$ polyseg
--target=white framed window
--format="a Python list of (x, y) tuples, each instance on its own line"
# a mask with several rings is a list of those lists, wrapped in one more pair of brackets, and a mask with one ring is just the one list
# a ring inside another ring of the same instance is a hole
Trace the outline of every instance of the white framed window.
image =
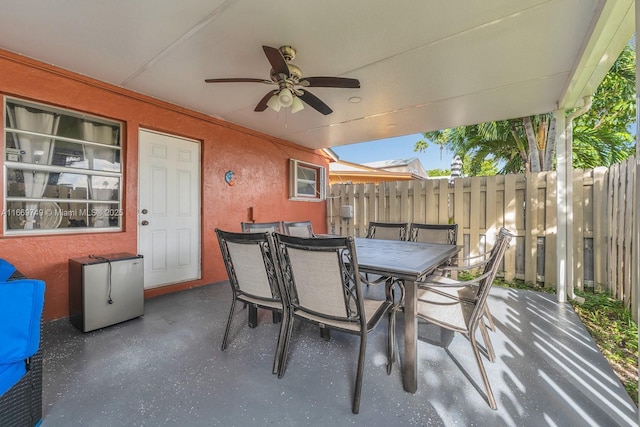
[(290, 177), (289, 188), (289, 196), (290, 200), (320, 201), (324, 200), (326, 196), (326, 169), (321, 166), (292, 159), (290, 159), (289, 172)]
[(5, 234), (39, 234), (104, 231), (118, 231), (122, 229), (123, 209), (121, 203), (123, 178), (121, 160), (121, 123), (18, 99), (5, 98), (4, 145), (5, 171), (4, 208), (3, 213)]

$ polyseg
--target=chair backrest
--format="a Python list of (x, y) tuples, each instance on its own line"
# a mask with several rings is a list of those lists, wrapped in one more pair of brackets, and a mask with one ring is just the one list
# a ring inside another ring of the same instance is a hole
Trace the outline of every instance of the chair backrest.
[(409, 236), (408, 240), (415, 242), (445, 244), (456, 244), (457, 238), (457, 224), (432, 224), (412, 223), (410, 226)]
[(366, 238), (390, 240), (405, 240), (407, 235), (408, 223), (391, 223), (370, 221), (368, 227)]
[(489, 260), (485, 265), (482, 276), (486, 276), (480, 281), (477, 293), (477, 299), (476, 306), (470, 320), (470, 330), (473, 330), (485, 312), (486, 301), (492, 284), (499, 269), (505, 253), (513, 236), (506, 228), (502, 227), (499, 232), (494, 246), (491, 250)]
[(366, 331), (361, 286), (354, 241), (352, 237), (340, 237), (323, 239), (305, 238), (276, 234), (276, 243), (282, 271), (282, 279), (290, 299), (290, 304), (295, 312), (322, 324), (322, 318), (334, 321), (348, 322), (362, 331)]
[(255, 233), (274, 232), (281, 233), (281, 224), (278, 220), (274, 222), (267, 222), (257, 223), (241, 222), (241, 228), (243, 233)]
[(282, 221), (283, 229), (283, 233), (287, 235), (301, 237), (315, 237), (311, 221), (300, 221), (294, 222)]
[(240, 233), (228, 232), (216, 229), (219, 244), (231, 286), (237, 295), (245, 295), (267, 301), (281, 301), (283, 296), (279, 265), (272, 233), (268, 232), (260, 233)]

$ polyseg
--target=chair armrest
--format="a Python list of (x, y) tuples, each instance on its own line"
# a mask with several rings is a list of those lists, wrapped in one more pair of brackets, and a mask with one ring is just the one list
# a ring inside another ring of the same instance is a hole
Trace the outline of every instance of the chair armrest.
[[(429, 289), (430, 292), (437, 294), (441, 296), (449, 299), (456, 302), (461, 302), (465, 303), (474, 304), (476, 303), (476, 299), (467, 298), (462, 296), (457, 295), (453, 295), (442, 291), (436, 288)], [(422, 300), (418, 297), (418, 301), (428, 301), (426, 300)]]
[(434, 276), (430, 276), (426, 277), (424, 281), (418, 282), (419, 286), (423, 288), (436, 288), (467, 287), (478, 286), (481, 281), (490, 275), (490, 272), (487, 272), (471, 280), (465, 281), (460, 281), (452, 279), (447, 278), (442, 276), (436, 276), (441, 277), (447, 280), (446, 282), (436, 281), (429, 281), (429, 277), (436, 277)]
[[(474, 296), (476, 296), (476, 289), (479, 285), (479, 282), (487, 277), (492, 273), (488, 272), (468, 281), (459, 281), (443, 277), (442, 278), (447, 280), (444, 282), (437, 281), (429, 282), (422, 282), (418, 285), (421, 289), (425, 289), (444, 297), (454, 301), (472, 304), (476, 304), (476, 299), (469, 298), (456, 293), (455, 295), (444, 291), (447, 288), (471, 288)], [(435, 277), (430, 275), (426, 280), (430, 277)]]
[[(439, 267), (438, 270), (453, 271), (464, 271), (476, 269), (481, 267), (485, 265), (489, 262), (490, 258), (487, 258), (483, 260), (473, 263), (466, 265), (444, 265)], [(451, 260), (458, 263), (468, 261), (479, 258), (487, 256), (489, 254), (483, 254), (481, 255), (462, 258), (454, 258)]]

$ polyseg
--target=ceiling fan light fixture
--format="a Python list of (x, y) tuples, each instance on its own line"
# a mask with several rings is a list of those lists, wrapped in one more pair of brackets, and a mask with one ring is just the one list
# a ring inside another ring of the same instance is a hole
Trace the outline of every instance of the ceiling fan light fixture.
[(286, 88), (283, 88), (280, 92), (278, 96), (278, 99), (282, 107), (289, 107), (293, 104), (294, 97), (290, 89)]
[(271, 96), (267, 103), (267, 106), (274, 110), (274, 111), (279, 112), (281, 108), (281, 104), (280, 102), (277, 94), (273, 94), (275, 95)]
[(295, 113), (304, 109), (304, 105), (301, 100), (297, 97), (293, 97), (293, 100), (290, 108), (292, 113)]

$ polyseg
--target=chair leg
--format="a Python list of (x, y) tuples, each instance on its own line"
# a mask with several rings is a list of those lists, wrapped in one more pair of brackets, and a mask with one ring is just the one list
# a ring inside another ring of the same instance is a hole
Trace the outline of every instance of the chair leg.
[(274, 359), (272, 374), (279, 374), (280, 368), (282, 361), (282, 356), (287, 330), (287, 326), (289, 321), (289, 317), (285, 309), (282, 313), (278, 312), (281, 317), (281, 322)]
[(389, 314), (388, 325), (389, 323), (387, 350), (388, 359), (387, 368), (387, 374), (390, 375), (394, 363), (396, 359), (395, 346), (396, 341), (395, 338), (395, 308), (393, 307), (389, 310)]
[(272, 321), (275, 325), (276, 324), (282, 321), (282, 315), (280, 312), (274, 311), (272, 313)]
[(361, 335), (359, 356), (354, 394), (353, 398), (352, 411), (353, 414), (359, 414), (359, 409), (361, 393), (363, 376), (365, 356), (366, 352), (366, 331)]
[(331, 337), (330, 330), (329, 328), (324, 327), (320, 327), (320, 335), (326, 342), (330, 342)]
[(249, 311), (248, 318), (248, 324), (250, 328), (253, 328), (257, 327), (258, 323), (257, 316), (257, 308), (255, 305), (251, 304), (250, 303), (248, 313)]
[(489, 405), (492, 409), (497, 410), (497, 406), (489, 381), (488, 377), (483, 364), (477, 342), (473, 334), (469, 334), (469, 337), (476, 361), (479, 368), (480, 372), (485, 388), (487, 395)]
[(484, 343), (485, 343), (485, 347), (487, 351), (488, 357), (491, 362), (495, 362), (495, 354), (486, 326), (483, 321), (479, 321), (479, 326)]
[(485, 315), (489, 324), (489, 328), (493, 331), (495, 332), (496, 329), (495, 326), (492, 316), (488, 307), (489, 306), (485, 306)]
[(221, 349), (223, 352), (226, 348), (228, 343), (228, 338), (229, 334), (235, 307), (236, 302), (236, 298), (234, 297), (232, 301), (232, 302), (229, 315), (227, 324), (224, 335), (222, 344)]
[(278, 373), (278, 378), (282, 378), (286, 370), (287, 357), (288, 353), (289, 345), (291, 338), (294, 320), (292, 314), (288, 314), (288, 318), (286, 321), (286, 331), (284, 337), (284, 342), (282, 347), (279, 366)]

